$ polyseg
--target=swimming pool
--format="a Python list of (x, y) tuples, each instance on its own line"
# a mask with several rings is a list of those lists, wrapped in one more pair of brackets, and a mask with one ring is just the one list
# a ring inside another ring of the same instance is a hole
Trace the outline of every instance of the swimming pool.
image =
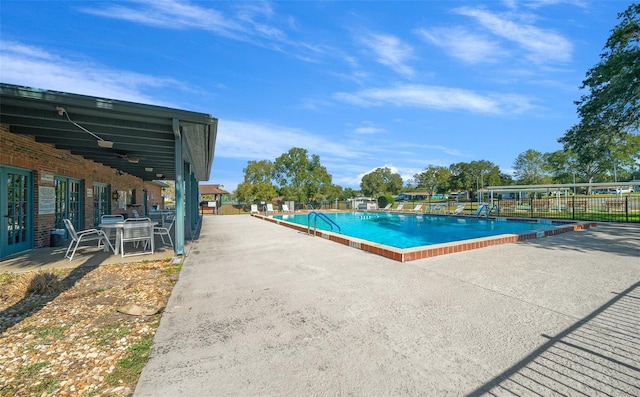
[[(550, 229), (558, 226), (550, 223), (503, 221), (467, 217), (463, 218), (417, 214), (374, 213), (363, 212), (326, 213), (323, 214), (340, 226), (341, 234), (398, 248), (407, 248), (500, 235)], [(281, 219), (301, 225), (307, 226), (309, 216), (305, 214), (288, 215), (275, 215), (274, 219)], [(331, 231), (330, 224), (319, 218), (316, 223), (313, 215), (311, 215), (311, 228), (316, 224), (318, 229)], [(338, 229), (334, 226), (333, 231)]]
[[(252, 215), (257, 217), (307, 233), (309, 220), (312, 234), (315, 222), (318, 236), (337, 242), (403, 262), (500, 244), (527, 240), (595, 226), (595, 223), (583, 222), (571, 222), (563, 220), (528, 220), (508, 218), (483, 218), (420, 214), (375, 212), (325, 212), (315, 220), (316, 215), (307, 213), (274, 215), (270, 216)], [(324, 215), (341, 227), (339, 231), (336, 226), (331, 228), (330, 223), (322, 219)]]

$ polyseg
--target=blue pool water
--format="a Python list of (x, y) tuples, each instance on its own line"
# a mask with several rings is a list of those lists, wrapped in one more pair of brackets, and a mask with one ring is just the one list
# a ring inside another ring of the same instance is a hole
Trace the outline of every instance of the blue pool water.
[[(477, 218), (470, 218), (408, 214), (353, 212), (344, 213), (323, 213), (341, 227), (341, 234), (398, 248), (411, 248), (428, 245), (506, 234), (517, 234), (554, 228), (556, 226), (550, 223), (525, 222), (492, 220)], [(272, 218), (307, 226), (308, 214), (297, 214), (295, 215), (276, 215)], [(318, 218), (316, 224), (319, 230), (332, 231), (327, 221)], [(311, 220), (311, 228), (314, 224), (313, 214)], [(333, 231), (337, 232), (335, 225)]]

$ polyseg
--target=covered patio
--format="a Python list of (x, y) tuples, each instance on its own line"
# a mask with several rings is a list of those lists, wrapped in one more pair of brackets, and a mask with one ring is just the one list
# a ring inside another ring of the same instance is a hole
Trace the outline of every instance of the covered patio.
[[(0, 172), (5, 180), (18, 180), (19, 184), (0, 184), (0, 193), (4, 198), (18, 186), (22, 192), (0, 209), (0, 259), (31, 249), (46, 247), (49, 230), (61, 227), (63, 216), (58, 213), (73, 204), (78, 207), (75, 226), (78, 230), (96, 226), (101, 214), (136, 209), (143, 216), (148, 216), (157, 197), (149, 197), (154, 181), (175, 181), (175, 233), (174, 256), (184, 256), (185, 240), (195, 237), (200, 222), (198, 181), (209, 180), (214, 154), (218, 120), (206, 114), (171, 108), (5, 84), (0, 84), (0, 131), (8, 139), (0, 139)], [(68, 180), (77, 185), (72, 192), (75, 202), (59, 204), (58, 187)], [(57, 195), (50, 198), (51, 204), (44, 205), (44, 193)], [(103, 203), (96, 203), (97, 195), (106, 196)], [(105, 186), (104, 191), (97, 190), (95, 186)]]

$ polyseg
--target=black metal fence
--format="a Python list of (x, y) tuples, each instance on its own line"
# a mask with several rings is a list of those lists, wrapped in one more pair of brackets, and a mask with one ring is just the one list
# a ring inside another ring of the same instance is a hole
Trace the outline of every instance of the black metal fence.
[[(572, 196), (529, 198), (517, 200), (509, 199), (494, 199), (487, 202), (443, 200), (420, 200), (403, 202), (405, 210), (413, 210), (417, 204), (422, 204), (421, 213), (452, 214), (461, 204), (465, 205), (459, 215), (486, 216), (484, 209), (488, 210), (490, 216), (511, 217), (560, 219), (636, 223), (640, 223), (640, 195), (630, 195), (605, 197), (601, 196), (579, 196)], [(315, 210), (352, 210), (350, 202), (342, 200), (304, 203), (295, 203), (294, 211)], [(239, 203), (235, 204), (224, 204), (221, 214), (237, 214), (250, 212), (250, 204)], [(259, 212), (264, 212), (264, 205), (258, 205)], [(391, 209), (392, 212), (400, 203), (396, 202)], [(479, 215), (477, 210), (484, 205), (483, 210)], [(274, 204), (274, 210), (280, 210), (279, 206)]]
[[(494, 199), (489, 202), (482, 203), (474, 202), (468, 202), (468, 209), (465, 207), (465, 214), (478, 215), (478, 210), (482, 205), (486, 204), (491, 216), (537, 218), (563, 219), (593, 221), (628, 222), (626, 223), (640, 222), (640, 196), (591, 197), (587, 196), (570, 196), (568, 197), (558, 197), (528, 198), (520, 200), (506, 199)], [(482, 216), (486, 215), (486, 211), (482, 211)], [(449, 202), (447, 207), (453, 205)]]

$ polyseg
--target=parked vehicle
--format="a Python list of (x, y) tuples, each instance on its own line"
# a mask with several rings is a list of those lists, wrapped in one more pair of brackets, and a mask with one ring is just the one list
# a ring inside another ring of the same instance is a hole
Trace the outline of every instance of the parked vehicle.
[(607, 192), (614, 194), (628, 194), (633, 192), (634, 191), (632, 187), (630, 186), (625, 187), (612, 188)]

